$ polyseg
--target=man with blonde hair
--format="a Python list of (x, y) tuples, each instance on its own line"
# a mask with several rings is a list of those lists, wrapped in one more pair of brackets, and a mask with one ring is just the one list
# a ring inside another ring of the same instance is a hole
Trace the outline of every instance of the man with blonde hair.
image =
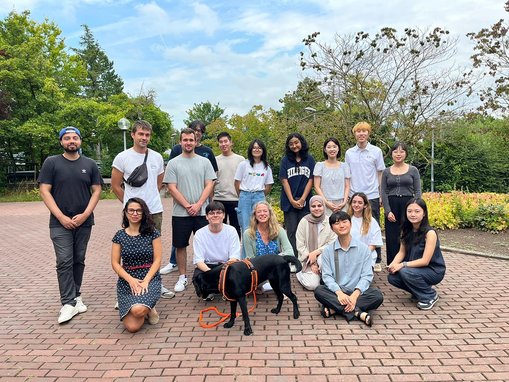
[[(357, 192), (361, 192), (367, 195), (372, 209), (372, 214), (376, 221), (380, 224), (380, 186), (382, 173), (385, 168), (383, 156), (381, 149), (369, 143), (369, 137), (372, 131), (371, 125), (364, 121), (358, 123), (353, 127), (352, 131), (357, 142), (355, 146), (347, 150), (345, 154), (345, 162), (349, 165), (351, 173), (350, 186), (350, 197)], [(374, 268), (376, 272), (381, 272), (381, 250), (377, 246), (377, 260)]]

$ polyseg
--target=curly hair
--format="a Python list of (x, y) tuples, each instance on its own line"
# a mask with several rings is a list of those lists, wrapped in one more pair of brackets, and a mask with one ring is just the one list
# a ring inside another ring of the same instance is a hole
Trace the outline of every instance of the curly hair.
[(124, 208), (122, 212), (122, 227), (125, 228), (129, 227), (129, 221), (127, 217), (127, 212), (129, 205), (134, 204), (132, 203), (137, 203), (141, 206), (142, 210), (141, 222), (140, 227), (140, 235), (150, 235), (156, 230), (154, 222), (151, 214), (147, 205), (144, 200), (140, 198), (135, 197), (129, 199), (126, 203)]

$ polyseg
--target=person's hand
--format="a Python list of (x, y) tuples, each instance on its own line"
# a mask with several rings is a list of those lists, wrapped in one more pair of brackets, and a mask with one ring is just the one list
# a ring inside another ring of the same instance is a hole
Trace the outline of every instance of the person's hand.
[(191, 204), (187, 209), (187, 212), (192, 216), (196, 216), (200, 213), (201, 209), (201, 205), (198, 203), (193, 203), (195, 204)]
[(320, 254), (321, 253), (317, 250), (311, 251), (313, 252), (308, 253), (308, 263), (311, 264), (316, 263), (317, 259)]
[(143, 280), (138, 280), (138, 283), (141, 289), (140, 293), (141, 295), (144, 294), (148, 293), (148, 287), (149, 281)]
[(315, 263), (311, 265), (311, 271), (315, 274), (320, 275), (321, 271), (320, 273), (320, 269), (318, 265), (318, 264)]
[(141, 289), (140, 282), (141, 280), (133, 278), (130, 278), (128, 281), (129, 284), (131, 289), (132, 294), (136, 296), (141, 295)]
[(394, 222), (393, 223), (397, 221), (395, 215), (391, 212), (389, 212), (387, 216), (387, 218), (390, 222)]
[(404, 264), (400, 263), (391, 262), (388, 267), (388, 272), (392, 274), (396, 273), (401, 269), (403, 268), (403, 265)]
[(349, 303), (344, 307), (345, 312), (350, 312), (354, 311), (356, 304), (357, 298), (358, 300), (358, 295), (355, 293), (351, 294), (353, 295), (348, 296), (349, 298)]
[(89, 217), (82, 213), (80, 214), (76, 214), (78, 215), (73, 216), (72, 220), (76, 225), (76, 227), (78, 227), (82, 225), (86, 220)]
[(336, 292), (337, 297), (340, 304), (346, 306), (350, 303), (350, 296), (349, 296), (340, 290)]
[(71, 230), (77, 228), (76, 222), (72, 219), (64, 215), (62, 215), (62, 217), (58, 219), (61, 225), (65, 228), (69, 230)]

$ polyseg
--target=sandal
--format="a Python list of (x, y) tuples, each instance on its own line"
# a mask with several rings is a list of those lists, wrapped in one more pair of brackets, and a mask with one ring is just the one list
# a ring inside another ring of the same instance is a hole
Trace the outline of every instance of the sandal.
[(320, 315), (321, 314), (323, 318), (328, 318), (332, 316), (330, 309), (322, 305), (322, 307), (320, 311)]
[(152, 308), (148, 314), (148, 320), (149, 324), (154, 325), (156, 325), (159, 321), (160, 318), (158, 313), (155, 308)]
[(356, 310), (355, 313), (355, 317), (357, 317), (360, 321), (365, 323), (368, 327), (371, 327), (373, 323), (373, 320), (371, 315), (367, 312)]

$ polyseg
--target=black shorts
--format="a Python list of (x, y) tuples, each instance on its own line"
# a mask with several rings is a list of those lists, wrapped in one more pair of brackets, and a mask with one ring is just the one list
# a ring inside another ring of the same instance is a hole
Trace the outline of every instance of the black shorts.
[(189, 241), (191, 234), (196, 232), (199, 229), (209, 224), (205, 216), (198, 216), (180, 217), (172, 216), (172, 236), (173, 246), (176, 248), (185, 248), (189, 245)]

